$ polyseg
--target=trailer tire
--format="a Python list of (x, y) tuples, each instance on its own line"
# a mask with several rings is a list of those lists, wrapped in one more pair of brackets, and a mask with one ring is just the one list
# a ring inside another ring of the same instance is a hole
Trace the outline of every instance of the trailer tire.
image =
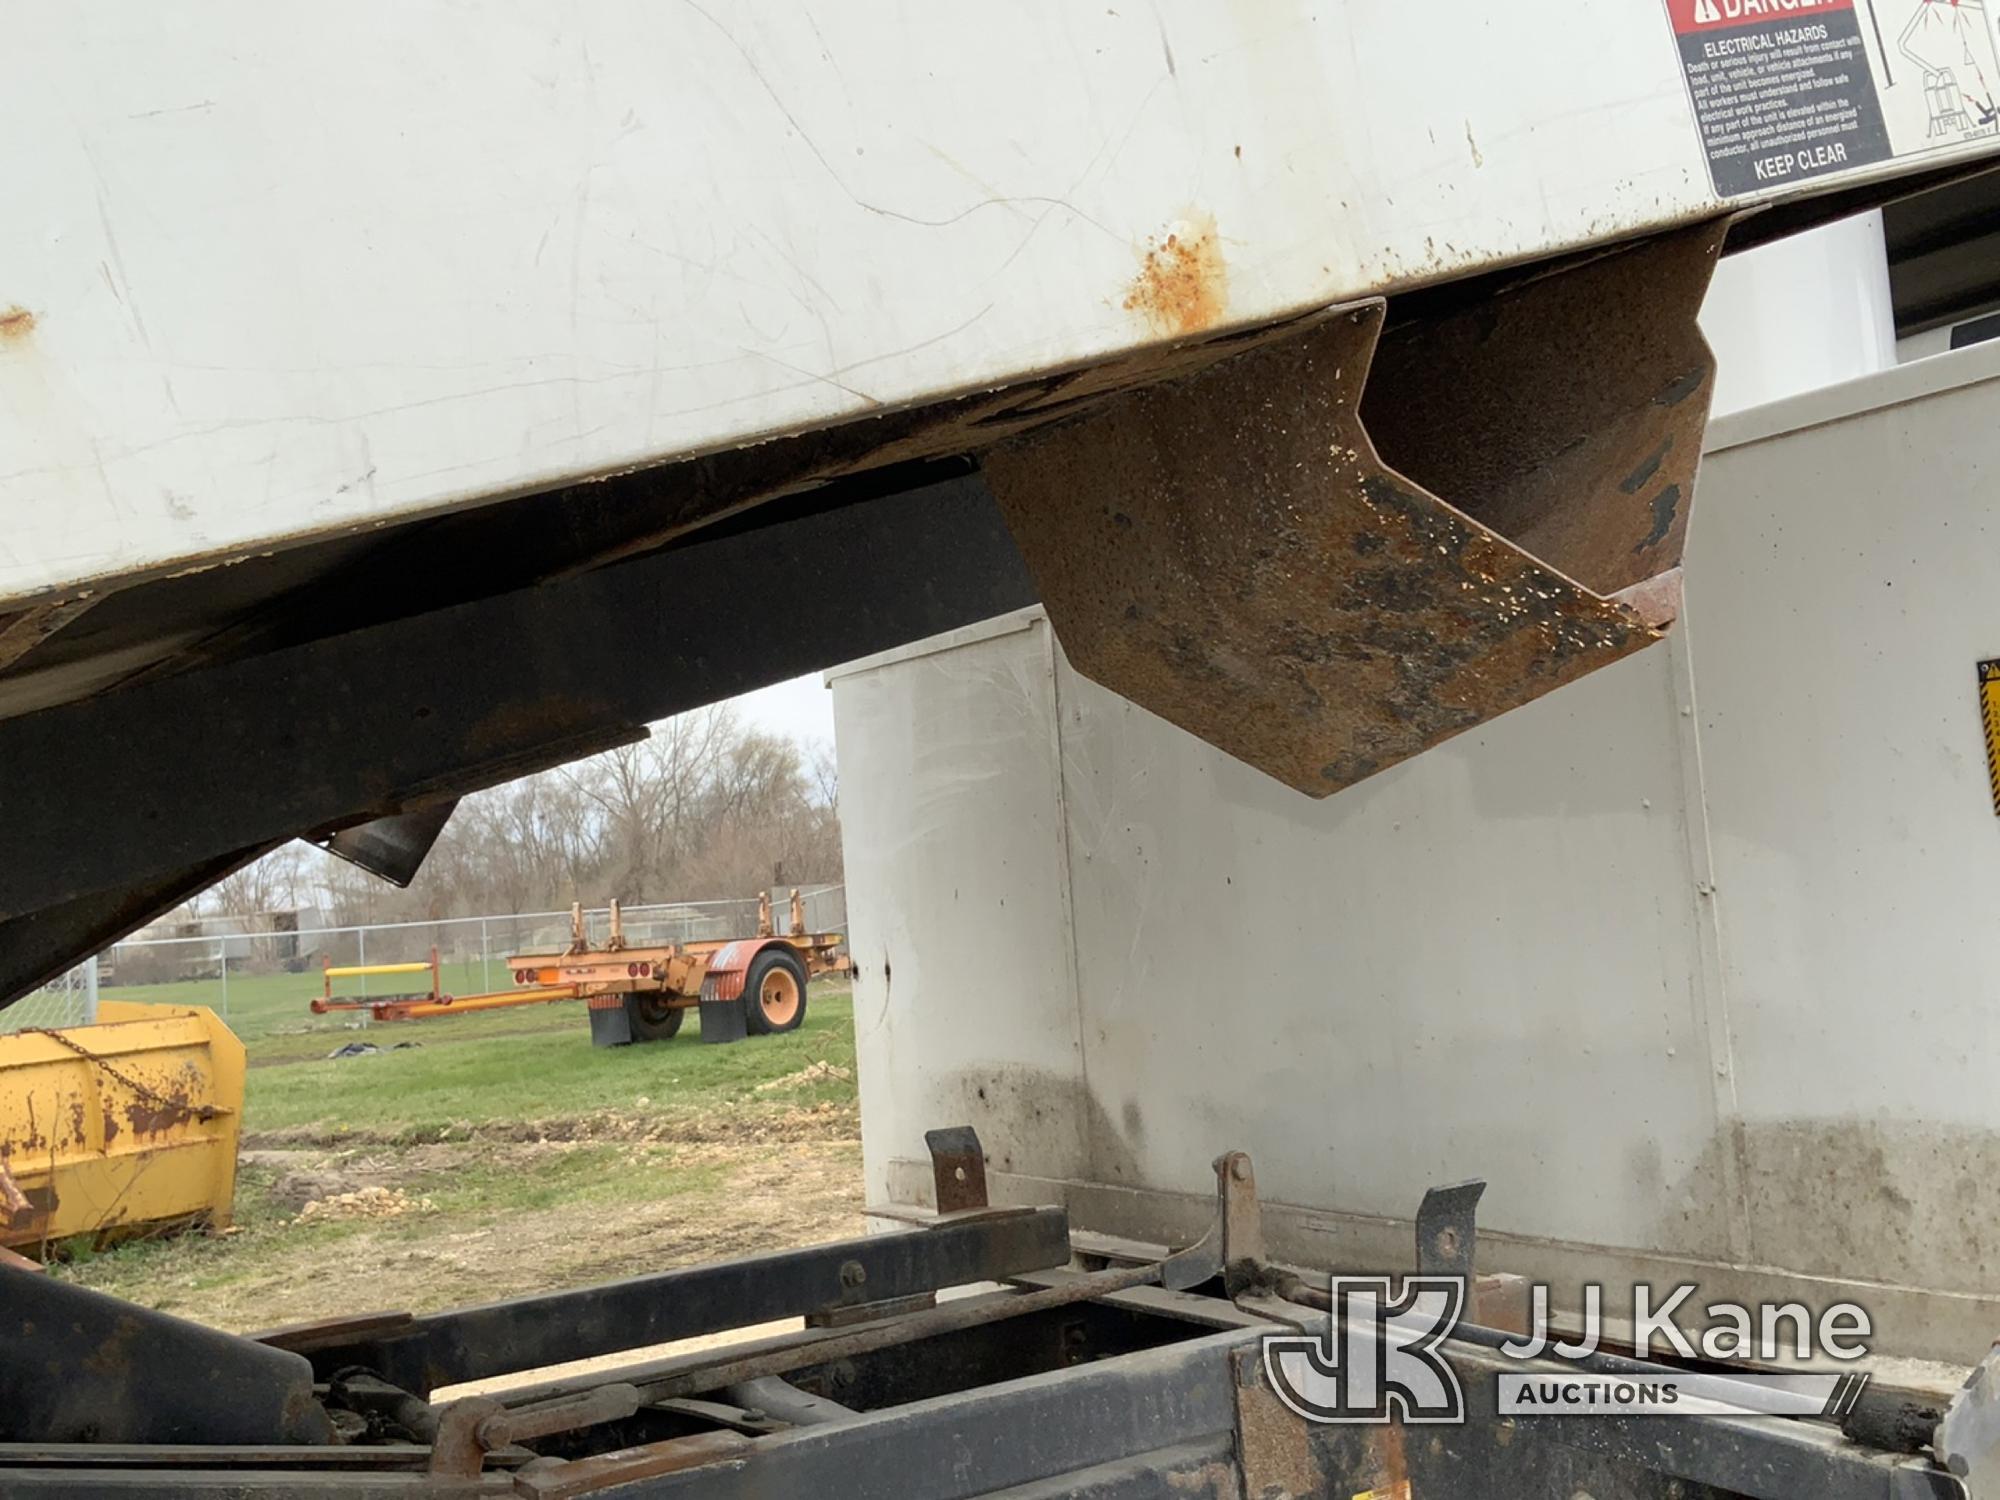
[(746, 1030), (755, 1035), (781, 1034), (795, 1030), (802, 1024), (806, 1011), (808, 974), (803, 963), (789, 945), (775, 944), (760, 951), (748, 966), (742, 996)]
[(667, 1006), (665, 996), (633, 993), (626, 996), (625, 1007), (634, 1041), (639, 1042), (670, 1039), (679, 1033), (687, 1008)]

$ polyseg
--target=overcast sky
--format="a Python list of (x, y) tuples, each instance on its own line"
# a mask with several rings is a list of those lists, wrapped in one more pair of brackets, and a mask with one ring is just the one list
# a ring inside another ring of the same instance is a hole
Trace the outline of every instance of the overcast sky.
[(822, 685), (822, 674), (816, 673), (773, 685), (732, 700), (732, 705), (746, 725), (796, 738), (802, 742), (822, 742), (831, 747), (834, 738), (830, 691)]

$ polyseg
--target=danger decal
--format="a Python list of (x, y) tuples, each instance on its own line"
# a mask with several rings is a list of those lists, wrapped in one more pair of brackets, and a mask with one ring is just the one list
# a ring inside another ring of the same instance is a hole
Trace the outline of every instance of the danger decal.
[(1989, 775), (1989, 784), (1996, 815), (2000, 815), (2000, 659), (1978, 662), (1979, 707)]
[(1914, 153), (1960, 145), (2000, 133), (2000, 72), (1993, 25), (1981, 0), (1665, 0), (1716, 192), (1727, 198), (1756, 193)]

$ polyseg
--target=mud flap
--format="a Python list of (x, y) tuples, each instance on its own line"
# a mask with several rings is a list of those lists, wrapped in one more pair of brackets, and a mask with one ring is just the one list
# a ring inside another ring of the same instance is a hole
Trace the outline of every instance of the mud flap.
[(699, 1004), (701, 1027), (701, 1040), (705, 1043), (728, 1043), (744, 1040), (747, 1035), (747, 1028), (741, 999), (713, 1000), (704, 997)]
[(613, 1047), (632, 1044), (635, 1040), (628, 1015), (621, 998), (611, 997), (615, 1003), (601, 1007), (593, 1001), (588, 1009), (593, 1047)]

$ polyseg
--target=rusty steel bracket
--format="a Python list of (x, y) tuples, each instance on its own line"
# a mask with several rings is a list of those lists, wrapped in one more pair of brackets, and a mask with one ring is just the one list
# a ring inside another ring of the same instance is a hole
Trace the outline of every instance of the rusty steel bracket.
[(483, 1467), (487, 1449), (481, 1438), (480, 1425), (488, 1418), (506, 1411), (502, 1403), (487, 1397), (468, 1397), (449, 1404), (440, 1411), (436, 1434), (432, 1443), (428, 1470), (435, 1477), (477, 1477)]
[(1157, 1266), (1159, 1284), (1169, 1291), (1185, 1291), (1221, 1276), (1226, 1280), (1233, 1270), (1245, 1275), (1262, 1261), (1263, 1241), (1253, 1166), (1247, 1153), (1226, 1152), (1212, 1163), (1216, 1178), (1216, 1212), (1203, 1236), (1193, 1245), (1165, 1257)]
[(473, 1478), (481, 1472), (488, 1456), (537, 1439), (631, 1417), (645, 1403), (639, 1391), (630, 1384), (614, 1383), (512, 1409), (489, 1397), (468, 1397), (452, 1403), (441, 1411), (432, 1445), (429, 1472), (436, 1477)]
[(997, 446), (982, 464), (1070, 661), (1083, 674), (1299, 790), (1323, 797), (1655, 641), (1679, 611), (1681, 548), (1714, 367), (1694, 320), (1727, 226), (1723, 220), (1481, 283), (1461, 300), (1340, 305), (1181, 378), (1112, 396), (1071, 420)]
[(1523, 1335), (1529, 1330), (1532, 1289), (1526, 1278), (1515, 1274), (1480, 1274), (1476, 1268), (1476, 1210), (1487, 1185), (1482, 1178), (1427, 1190), (1415, 1218), (1416, 1269), (1419, 1275), (1459, 1277), (1466, 1285), (1465, 1316), (1477, 1326)]
[(1420, 1275), (1458, 1277), (1470, 1283), (1475, 1274), (1476, 1208), (1488, 1184), (1482, 1178), (1426, 1190), (1415, 1219), (1416, 1267)]
[(976, 1132), (969, 1124), (926, 1131), (925, 1142), (932, 1161), (937, 1211), (940, 1215), (986, 1208), (989, 1204), (984, 1153)]
[(1247, 1153), (1229, 1152), (1218, 1158), (1215, 1164), (1218, 1186), (1218, 1219), (1221, 1235), (1222, 1274), (1225, 1293), (1233, 1299), (1257, 1290), (1265, 1284), (1265, 1245), (1253, 1163)]

